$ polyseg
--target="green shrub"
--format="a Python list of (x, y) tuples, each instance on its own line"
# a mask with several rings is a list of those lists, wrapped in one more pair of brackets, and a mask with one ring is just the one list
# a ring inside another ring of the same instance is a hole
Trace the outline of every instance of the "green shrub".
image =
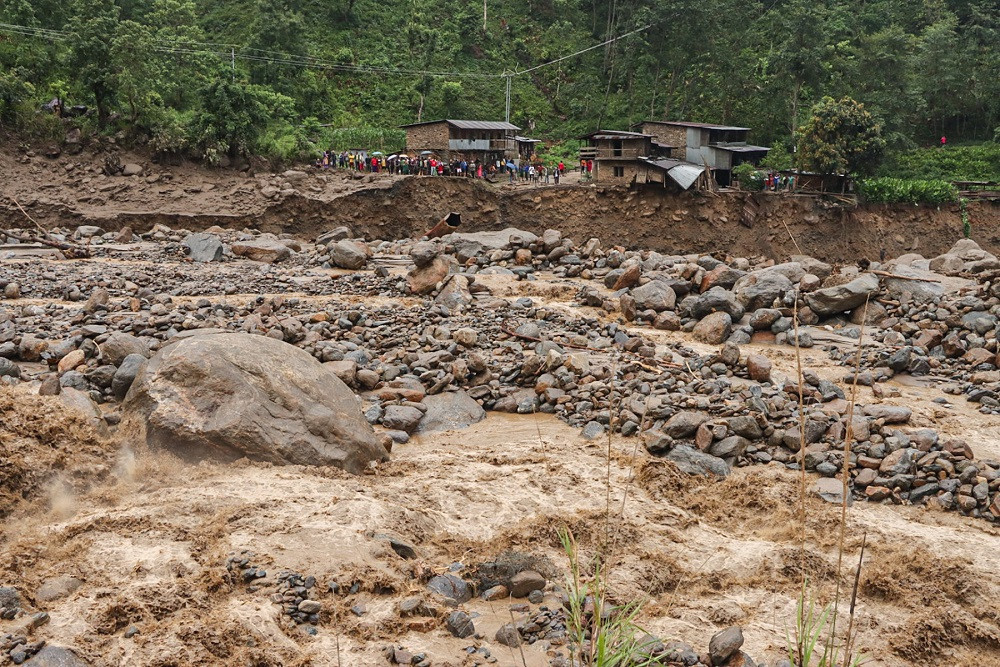
[(571, 169), (579, 163), (579, 152), (583, 142), (579, 140), (565, 140), (552, 143), (548, 145), (542, 144), (536, 144), (536, 153), (543, 162), (551, 166), (555, 166), (561, 161), (566, 165), (568, 169)]
[(1000, 181), (1000, 143), (988, 142), (983, 144), (916, 149), (896, 154), (880, 173), (906, 179), (932, 179), (968, 181)]
[(741, 188), (750, 191), (761, 191), (764, 186), (764, 179), (762, 174), (750, 163), (742, 163), (732, 170), (733, 175), (738, 181)]
[(933, 204), (938, 205), (957, 201), (958, 191), (951, 183), (941, 180), (926, 180), (883, 177), (863, 180), (857, 182), (859, 195), (866, 201), (872, 203), (888, 203)]
[(328, 147), (338, 152), (348, 150), (357, 149), (380, 150), (388, 153), (397, 152), (405, 148), (405, 131), (395, 128), (360, 127), (331, 128), (326, 134), (325, 140), (329, 142)]

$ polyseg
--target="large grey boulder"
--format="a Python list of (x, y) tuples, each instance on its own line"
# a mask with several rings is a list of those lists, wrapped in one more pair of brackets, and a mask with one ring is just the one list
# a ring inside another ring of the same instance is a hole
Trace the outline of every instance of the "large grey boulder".
[(690, 309), (692, 317), (700, 319), (714, 312), (725, 312), (729, 314), (733, 322), (739, 322), (744, 314), (744, 309), (734, 293), (719, 286), (715, 286), (699, 296), (693, 298)]
[(486, 418), (486, 412), (469, 394), (463, 391), (456, 391), (426, 396), (422, 402), (428, 408), (417, 428), (417, 433), (425, 433), (435, 431), (463, 429)]
[(674, 309), (676, 299), (676, 294), (671, 287), (664, 282), (657, 280), (653, 280), (643, 285), (632, 289), (631, 294), (635, 301), (638, 310), (653, 310), (657, 312)]
[(888, 294), (894, 299), (914, 300), (918, 302), (926, 302), (943, 295), (945, 290), (941, 280), (942, 276), (931, 271), (923, 270), (907, 265), (896, 265), (891, 272), (896, 275), (905, 276), (914, 279), (883, 277), (882, 283)]
[(805, 300), (808, 306), (819, 316), (827, 316), (852, 310), (864, 304), (870, 295), (879, 288), (879, 278), (872, 273), (865, 273), (846, 283), (818, 290), (806, 295)]
[(103, 362), (119, 367), (130, 354), (138, 354), (147, 358), (151, 356), (148, 345), (140, 339), (127, 333), (114, 332), (104, 342), (99, 345)]
[(501, 230), (466, 233), (456, 232), (440, 237), (443, 242), (452, 244), (464, 241), (476, 242), (485, 248), (493, 250), (508, 248), (513, 244), (527, 246), (537, 241), (538, 237), (532, 233), (512, 227), (508, 227)]
[(792, 255), (790, 258), (791, 262), (799, 265), (807, 274), (811, 274), (816, 276), (822, 280), (832, 274), (832, 266), (813, 257), (804, 255)]
[(719, 458), (703, 452), (686, 445), (677, 445), (669, 452), (665, 458), (675, 463), (680, 471), (693, 475), (711, 475), (722, 478), (728, 476), (730, 469), (726, 462)]
[(140, 354), (129, 354), (120, 364), (114, 374), (112, 379), (111, 386), (113, 392), (117, 399), (121, 400), (126, 396), (128, 391), (142, 367), (146, 361), (146, 357)]
[(151, 448), (164, 448), (190, 460), (212, 459), (230, 461), (244, 457), (278, 464), (333, 465), (358, 474), (372, 461), (388, 460), (388, 454), (361, 412), (359, 400), (337, 376), (305, 351), (269, 337), (235, 333), (192, 336), (166, 346), (139, 371), (123, 403), (124, 431)]
[(32, 657), (22, 664), (34, 667), (87, 667), (90, 663), (82, 659), (69, 649), (49, 644), (45, 646)]
[(223, 255), (223, 245), (219, 237), (214, 234), (208, 233), (192, 233), (183, 239), (182, 244), (188, 256), (195, 262), (211, 262), (221, 260)]
[(233, 243), (231, 249), (234, 255), (265, 263), (274, 263), (282, 261), (290, 257), (292, 252), (290, 248), (275, 239), (263, 237), (255, 240)]
[[(737, 298), (747, 311), (771, 307), (776, 299), (781, 299), (785, 294), (793, 289), (793, 282), (787, 275), (773, 268), (753, 272), (737, 281), (733, 288)], [(796, 280), (801, 279), (803, 272)]]
[(337, 242), (331, 246), (330, 260), (336, 267), (353, 270), (357, 270), (363, 268), (367, 262), (368, 256), (366, 249), (356, 242), (344, 239)]

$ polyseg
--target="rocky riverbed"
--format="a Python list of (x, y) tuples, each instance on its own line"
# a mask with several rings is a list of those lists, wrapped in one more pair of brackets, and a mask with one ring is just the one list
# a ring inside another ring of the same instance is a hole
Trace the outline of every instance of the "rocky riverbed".
[[(829, 520), (840, 511), (845, 450), (849, 473), (853, 549), (868, 530), (884, 568), (868, 576), (864, 640), (876, 664), (965, 664), (968, 646), (1000, 647), (990, 594), (998, 586), (977, 550), (992, 543), (1000, 513), (998, 324), (1000, 260), (966, 239), (940, 257), (903, 256), (881, 264), (835, 266), (801, 255), (781, 264), (758, 257), (665, 255), (513, 229), (404, 241), (361, 239), (344, 227), (307, 240), (217, 228), (195, 233), (158, 226), (141, 235), (85, 227), (55, 231), (64, 241), (88, 246), (91, 259), (63, 260), (55, 250), (15, 246), (0, 248), (0, 373), (7, 411), (65, 412), (72, 423), (47, 443), (86, 450), (86, 470), (75, 472), (71, 453), (37, 458), (39, 420), (12, 420), (1, 510), (15, 529), (4, 542), (12, 615), (4, 650), (15, 663), (40, 654), (39, 638), (75, 649), (80, 664), (161, 664), (182, 647), (185, 664), (570, 664), (563, 616), (566, 576), (554, 525), (569, 525), (588, 550), (598, 548), (612, 494), (625, 540), (615, 581), (622, 599), (648, 594), (647, 614), (659, 664), (780, 664), (783, 627), (762, 610), (787, 618), (803, 566), (793, 547), (794, 480), (803, 461), (808, 476), (812, 564), (820, 585), (831, 584)], [(908, 531), (972, 536), (951, 579), (978, 581), (934, 595), (930, 612), (894, 600), (902, 581), (937, 581), (931, 563), (949, 563), (938, 536), (919, 546), (925, 566), (897, 565), (899, 540)], [(92, 569), (115, 555), (140, 561), (120, 590)], [(62, 576), (81, 582), (79, 589), (45, 601), (37, 590)], [(939, 626), (952, 638), (927, 651), (919, 638)], [(697, 559), (722, 549), (723, 561), (700, 570)], [(190, 625), (216, 614), (238, 624)], [(249, 644), (237, 639), (240, 623), (256, 629)]]

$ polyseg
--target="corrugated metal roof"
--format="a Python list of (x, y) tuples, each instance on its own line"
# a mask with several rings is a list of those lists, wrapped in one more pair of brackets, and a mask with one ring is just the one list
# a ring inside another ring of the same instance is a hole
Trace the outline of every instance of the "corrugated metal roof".
[(514, 139), (515, 141), (523, 143), (540, 143), (541, 140), (520, 136), (515, 136)]
[(765, 147), (752, 145), (743, 145), (731, 146), (714, 144), (712, 147), (729, 152), (743, 153), (760, 152), (767, 152), (771, 150), (769, 147)]
[(499, 121), (456, 120), (450, 119), (446, 121), (451, 125), (460, 129), (481, 130), (500, 130), (519, 131), (521, 128), (510, 123)]
[(581, 137), (581, 139), (618, 139), (641, 138), (651, 138), (652, 135), (635, 132), (611, 130), (599, 130), (591, 134)]
[(440, 119), (438, 120), (426, 121), (399, 126), (402, 128), (441, 123), (443, 122), (460, 129), (483, 130), (498, 130), (519, 131), (521, 128), (512, 124), (501, 121), (458, 120), (452, 119)]
[(650, 165), (661, 169), (676, 183), (684, 190), (689, 189), (705, 171), (705, 167), (694, 164), (683, 160), (675, 159), (660, 159), (644, 158), (642, 161)]
[(676, 121), (643, 121), (649, 123), (685, 127), (720, 130), (727, 131), (749, 131), (750, 128), (703, 123)]

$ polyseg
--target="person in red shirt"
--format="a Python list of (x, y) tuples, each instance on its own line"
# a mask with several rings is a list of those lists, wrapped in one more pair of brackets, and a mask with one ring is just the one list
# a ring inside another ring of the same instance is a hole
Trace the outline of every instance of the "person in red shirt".
[(946, 144), (947, 142), (947, 140), (946, 136), (942, 136), (940, 140), (941, 145), (943, 148)]
[(591, 174), (593, 170), (593, 160), (589, 159), (587, 161), (586, 170), (588, 174)]
[(560, 161), (558, 165), (558, 169), (561, 175), (565, 173), (565, 166), (563, 161)]

